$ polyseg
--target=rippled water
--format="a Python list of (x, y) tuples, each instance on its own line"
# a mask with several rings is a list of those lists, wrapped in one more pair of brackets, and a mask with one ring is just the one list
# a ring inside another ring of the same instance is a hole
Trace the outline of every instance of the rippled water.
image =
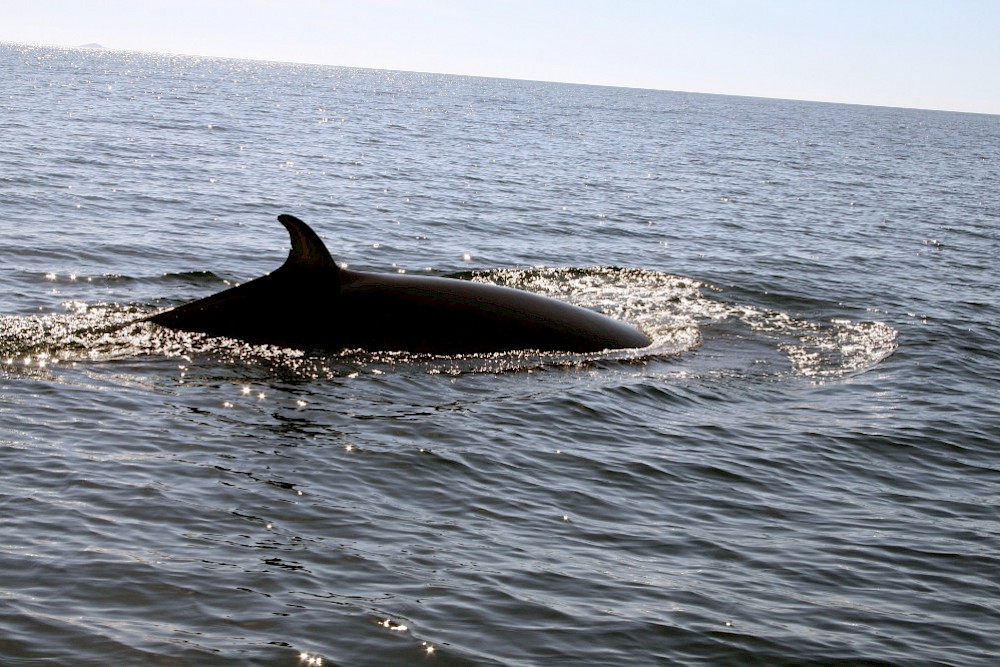
[[(1000, 117), (280, 64), (0, 45), (0, 453), (3, 473), (0, 554), (0, 660), (5, 664), (583, 664), (856, 662), (987, 664), (1000, 652), (998, 401)], [(352, 353), (324, 356), (164, 331), (142, 317), (274, 270), (288, 252), (278, 213), (293, 213), (315, 226), (338, 261), (363, 270), (451, 275), (549, 294), (640, 325), (655, 341), (651, 349), (596, 355), (489, 355), (463, 358)]]

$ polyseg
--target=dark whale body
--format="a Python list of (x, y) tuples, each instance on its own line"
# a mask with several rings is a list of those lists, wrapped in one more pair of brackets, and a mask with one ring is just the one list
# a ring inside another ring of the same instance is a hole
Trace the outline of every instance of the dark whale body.
[(339, 268), (316, 233), (302, 221), (288, 214), (278, 218), (290, 234), (292, 247), (286, 262), (274, 272), (233, 288), (152, 316), (149, 320), (165, 327), (307, 350), (338, 351), (348, 349), (445, 354), (485, 353), (521, 350), (584, 352), (649, 346), (651, 340), (637, 328), (585, 308), (515, 289), (450, 278), (361, 272)]

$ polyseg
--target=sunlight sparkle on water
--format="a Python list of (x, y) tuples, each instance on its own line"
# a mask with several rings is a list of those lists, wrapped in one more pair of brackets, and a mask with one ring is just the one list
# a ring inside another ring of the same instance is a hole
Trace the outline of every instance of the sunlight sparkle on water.
[(405, 632), (409, 629), (405, 624), (393, 622), (392, 620), (388, 618), (378, 624), (392, 631), (399, 632)]

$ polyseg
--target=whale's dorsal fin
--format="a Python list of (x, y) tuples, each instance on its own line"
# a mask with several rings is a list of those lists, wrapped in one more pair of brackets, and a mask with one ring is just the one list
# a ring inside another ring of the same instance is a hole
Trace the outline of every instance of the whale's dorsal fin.
[(282, 223), (289, 233), (291, 242), (291, 249), (284, 266), (313, 269), (320, 268), (331, 268), (335, 270), (339, 268), (319, 236), (305, 223), (292, 215), (283, 214), (278, 216), (278, 220)]

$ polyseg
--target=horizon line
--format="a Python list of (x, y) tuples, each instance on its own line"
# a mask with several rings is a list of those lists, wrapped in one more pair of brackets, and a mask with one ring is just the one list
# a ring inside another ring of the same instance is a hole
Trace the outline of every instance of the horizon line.
[(375, 71), (462, 77), (566, 85), (574, 85), (692, 95), (703, 95), (781, 101), (868, 107), (873, 108), (995, 116), (1000, 116), (1000, 112), (990, 112), (889, 105), (863, 102), (852, 102), (821, 99), (775, 97), (776, 96), (734, 93), (682, 90), (634, 85), (522, 78), (492, 74), (477, 74), (403, 69), (399, 68), (297, 61), (242, 56), (198, 54), (130, 49), (105, 46), (95, 42), (78, 45), (66, 45), (50, 43), (37, 43), (0, 40), (0, 44), (30, 47), (97, 52), (126, 53), (187, 58), (210, 59), (350, 69)]

